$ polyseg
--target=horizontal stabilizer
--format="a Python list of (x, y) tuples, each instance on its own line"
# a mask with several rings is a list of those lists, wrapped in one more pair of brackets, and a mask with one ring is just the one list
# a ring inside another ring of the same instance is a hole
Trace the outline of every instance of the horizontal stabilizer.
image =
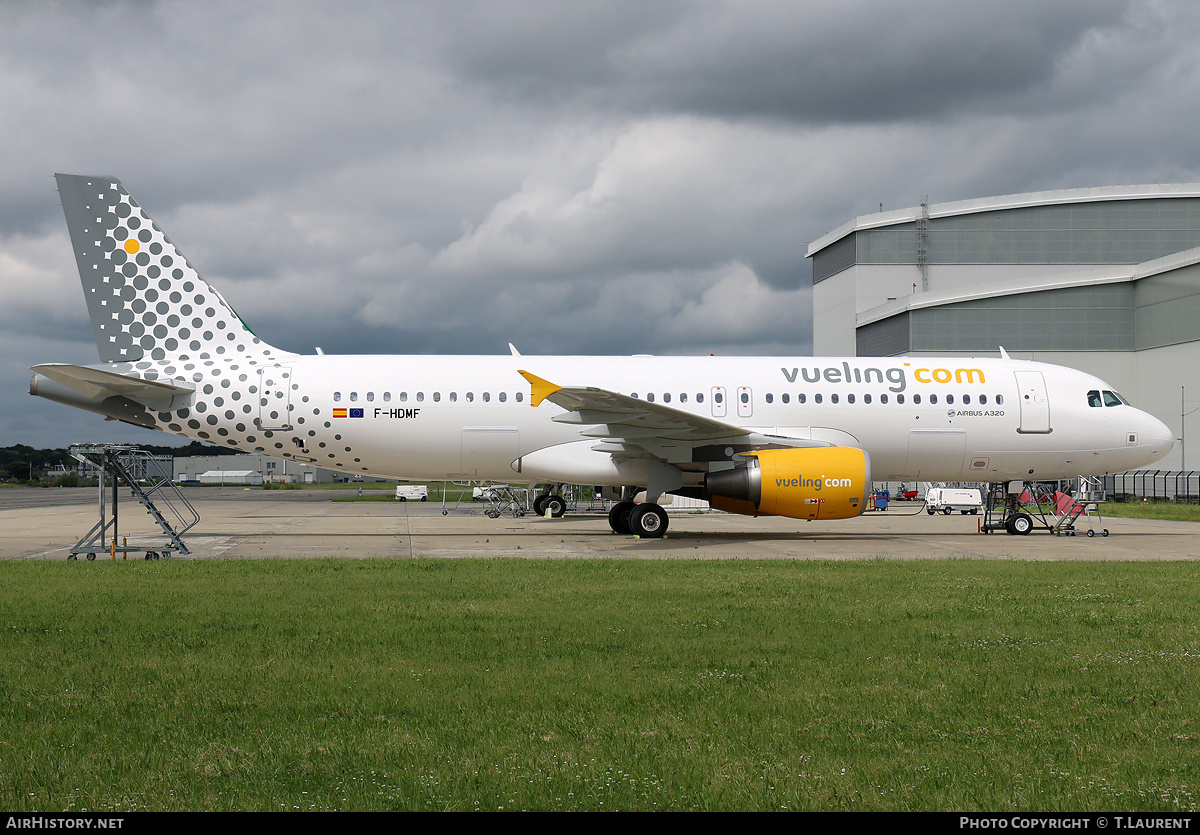
[(175, 398), (190, 395), (195, 389), (190, 385), (149, 380), (95, 368), (68, 364), (51, 363), (34, 366), (33, 371), (70, 389), (91, 400), (101, 401), (109, 397), (120, 396), (157, 410), (168, 410)]

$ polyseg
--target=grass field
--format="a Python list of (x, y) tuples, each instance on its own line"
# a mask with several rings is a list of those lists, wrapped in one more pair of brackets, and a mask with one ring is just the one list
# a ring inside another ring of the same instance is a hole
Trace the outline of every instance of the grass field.
[(604, 809), (1195, 810), (1200, 769), (1200, 618), (1200, 565), (1189, 563), (515, 561), (296, 561), (0, 563), (0, 807), (10, 810), (374, 809), (391, 810)]
[(1165, 501), (1151, 501), (1146, 503), (1138, 502), (1110, 502), (1100, 505), (1100, 512), (1105, 515), (1117, 517), (1159, 519), (1178, 521), (1200, 521), (1200, 505)]

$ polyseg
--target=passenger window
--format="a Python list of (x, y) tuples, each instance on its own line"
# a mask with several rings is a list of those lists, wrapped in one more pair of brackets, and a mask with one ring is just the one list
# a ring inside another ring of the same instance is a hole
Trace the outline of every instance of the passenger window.
[(389, 392), (384, 392), (383, 395), (383, 401), (386, 402), (390, 402), (391, 400), (391, 393)]
[(946, 402), (949, 406), (954, 404), (954, 396), (951, 394), (946, 394)]
[(938, 398), (936, 394), (930, 394), (929, 399), (931, 405), (936, 405), (938, 401)]
[(517, 392), (515, 395), (516, 402), (521, 403), (523, 402), (523, 392)]
[(696, 402), (701, 405), (704, 401), (704, 397), (703, 393), (697, 393), (696, 398)]
[(889, 400), (889, 394), (881, 394), (880, 399), (881, 404), (888, 404)]
[(467, 392), (465, 396), (467, 403), (473, 402), (474, 398), (473, 392)]
[(356, 402), (357, 400), (357, 392), (351, 392), (349, 398), (350, 402)]
[(903, 404), (905, 401), (905, 396), (902, 394), (896, 394), (896, 400), (897, 404)]
[(980, 405), (986, 405), (987, 403), (987, 396), (985, 395), (980, 395), (979, 397), (979, 401)]
[(970, 405), (971, 400), (970, 399), (970, 395), (963, 395), (962, 401), (964, 405)]
[(646, 398), (647, 402), (653, 403), (654, 401), (654, 394), (652, 393), (647, 393)]
[(835, 393), (831, 395), (831, 403), (836, 404), (839, 402), (839, 395)]
[(432, 398), (433, 402), (440, 402), (440, 392), (433, 392), (432, 394)]
[(670, 393), (664, 393), (663, 398), (664, 403), (670, 403), (671, 401), (671, 397)]
[(921, 402), (921, 395), (919, 394), (914, 394), (913, 397), (913, 403), (919, 405)]
[(483, 402), (490, 402), (490, 394), (489, 392), (485, 392), (483, 393), (482, 394), (482, 398)]
[(850, 395), (849, 393), (847, 399), (849, 404), (854, 404), (855, 402), (855, 396), (852, 392)]
[(500, 392), (498, 395), (499, 402), (506, 402), (507, 396), (506, 392)]
[(401, 392), (399, 398), (400, 402), (407, 402), (408, 397), (407, 392)]
[(449, 402), (457, 402), (457, 396), (456, 392), (453, 392), (449, 393)]
[(797, 393), (797, 404), (806, 404), (806, 393)]
[(366, 398), (367, 402), (373, 402), (374, 400), (374, 392), (369, 392), (366, 394)]
[(1004, 399), (1002, 395), (997, 395), (996, 394), (995, 399), (997, 405), (1002, 405), (1004, 401)]
[(742, 392), (740, 396), (741, 402), (745, 404), (749, 403), (749, 396), (747, 392)]
[(765, 396), (765, 402), (769, 404), (774, 402), (773, 401), (773, 394), (769, 393), (768, 392)]
[(679, 397), (680, 397), (680, 402), (682, 403), (686, 403), (687, 401), (687, 394), (685, 393), (681, 393)]
[(868, 394), (864, 394), (864, 403), (869, 404), (873, 403), (872, 402), (872, 395)]
[(817, 405), (822, 403), (822, 394), (818, 393), (814, 395), (814, 401)]
[(333, 402), (340, 402), (341, 398), (341, 394), (338, 390), (333, 393)]

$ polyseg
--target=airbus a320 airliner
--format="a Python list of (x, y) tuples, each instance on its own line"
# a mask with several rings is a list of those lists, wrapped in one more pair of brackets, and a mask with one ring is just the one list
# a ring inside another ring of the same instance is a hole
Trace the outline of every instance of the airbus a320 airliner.
[[(1025, 482), (1120, 472), (1152, 463), (1170, 451), (1173, 436), (1162, 422), (1130, 405), (1099, 378), (1068, 368), (1007, 358), (879, 358), (637, 357), (497, 356), (298, 356), (260, 341), (114, 177), (56, 175), (101, 361), (95, 365), (36, 365), (30, 393), (135, 425), (313, 464), (341, 472), (404, 478), (502, 481), (546, 485), (534, 507), (560, 515), (562, 483), (600, 485), (616, 500), (608, 521), (615, 532), (655, 538), (667, 532), (668, 518), (659, 502), (664, 493), (700, 497), (726, 512), (813, 520), (852, 518), (865, 510), (872, 480)], [(1014, 504), (1005, 525), (1011, 533), (1027, 533), (1030, 526)]]

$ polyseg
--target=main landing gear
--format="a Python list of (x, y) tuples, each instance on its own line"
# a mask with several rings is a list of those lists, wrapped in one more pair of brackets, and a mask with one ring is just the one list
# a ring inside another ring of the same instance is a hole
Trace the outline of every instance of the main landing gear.
[(554, 485), (544, 493), (535, 498), (533, 505), (534, 512), (539, 516), (545, 516), (548, 510), (551, 518), (560, 518), (565, 514), (567, 507), (566, 501), (560, 493), (550, 493), (551, 489), (560, 488), (560, 485)]
[(663, 507), (651, 502), (636, 504), (632, 501), (620, 501), (609, 510), (609, 525), (615, 533), (625, 535), (632, 534), (641, 538), (660, 538), (665, 535), (669, 524), (669, 518)]

